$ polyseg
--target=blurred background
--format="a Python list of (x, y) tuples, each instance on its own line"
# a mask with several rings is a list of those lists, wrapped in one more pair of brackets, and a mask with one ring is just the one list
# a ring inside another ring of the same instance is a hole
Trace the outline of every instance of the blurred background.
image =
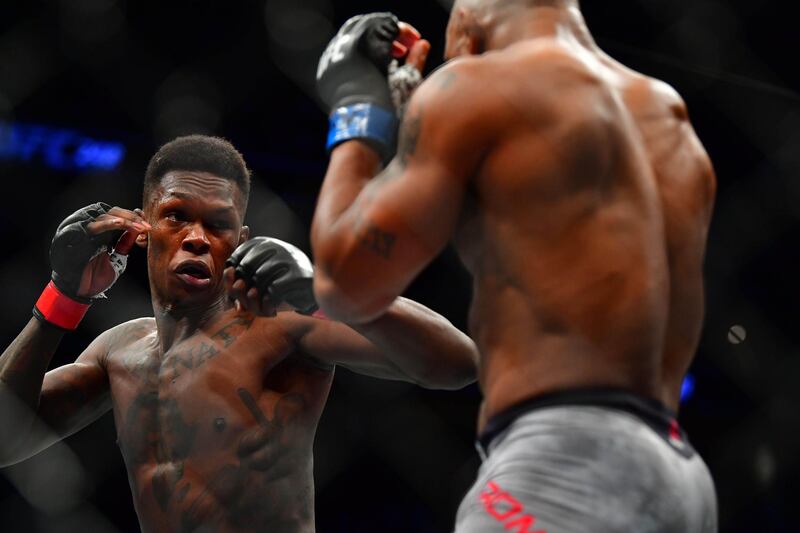
[[(323, 146), (328, 123), (314, 96), (313, 78), (319, 53), (342, 22), (357, 13), (388, 9), (415, 25), (433, 44), (428, 70), (441, 63), (449, 1), (264, 0), (139, 2), (118, 0), (4, 1), (0, 2), (0, 248), (1, 340), (5, 347), (29, 319), (31, 307), (49, 278), (47, 247), (57, 224), (75, 209), (99, 200), (129, 208), (139, 207), (144, 166), (159, 145), (183, 133), (223, 135), (242, 151), (255, 176), (247, 220), (254, 233), (289, 240), (308, 251), (308, 228), (327, 160)], [(721, 532), (800, 532), (794, 513), (800, 492), (800, 386), (800, 344), (797, 338), (800, 216), (800, 100), (796, 54), (800, 40), (785, 1), (584, 0), (584, 15), (600, 46), (626, 65), (671, 83), (686, 99), (693, 122), (715, 165), (720, 185), (706, 262), (708, 300), (704, 334), (684, 392), (680, 420), (712, 471), (718, 489)], [(475, 385), (457, 392), (436, 392), (339, 371), (317, 435), (315, 457), (317, 527), (319, 532), (450, 532), (459, 501), (473, 480), (480, 461), (472, 445), (480, 393)], [(139, 531), (110, 413), (58, 446), (22, 464), (0, 470), (0, 532)], [(52, 365), (69, 363), (99, 332), (129, 318), (152, 314), (142, 253), (135, 252), (125, 276), (62, 344)], [(406, 295), (438, 310), (464, 331), (471, 280), (449, 248), (410, 287)]]

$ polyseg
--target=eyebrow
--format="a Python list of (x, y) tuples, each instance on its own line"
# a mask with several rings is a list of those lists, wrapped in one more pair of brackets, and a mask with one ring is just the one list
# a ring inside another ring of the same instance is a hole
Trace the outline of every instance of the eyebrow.
[[(170, 192), (164, 196), (158, 205), (161, 208), (166, 205), (175, 200), (185, 200), (190, 201), (199, 197), (199, 195), (190, 194), (179, 192)], [(208, 210), (215, 215), (236, 215), (236, 205), (234, 204), (217, 207), (212, 207)]]
[(161, 202), (167, 201), (171, 198), (174, 198), (190, 200), (196, 198), (198, 195), (180, 192), (181, 191), (171, 191), (164, 195), (164, 200)]
[(211, 210), (211, 211), (214, 216), (225, 215), (229, 215), (234, 216), (236, 215), (236, 211), (235, 207), (222, 207), (220, 208), (215, 208)]
[[(203, 198), (203, 196), (201, 195), (182, 192), (178, 191), (166, 193), (162, 199), (160, 203), (162, 205), (171, 201), (175, 199), (182, 200), (192, 201), (198, 198)], [(229, 205), (224, 207), (214, 208), (215, 211), (228, 210), (235, 209), (235, 202)]]

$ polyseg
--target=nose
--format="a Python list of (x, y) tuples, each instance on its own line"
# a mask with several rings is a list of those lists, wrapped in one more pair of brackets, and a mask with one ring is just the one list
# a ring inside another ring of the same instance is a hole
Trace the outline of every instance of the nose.
[(206, 253), (210, 247), (210, 243), (201, 224), (192, 224), (188, 229), (181, 246), (184, 251), (188, 251), (200, 255)]

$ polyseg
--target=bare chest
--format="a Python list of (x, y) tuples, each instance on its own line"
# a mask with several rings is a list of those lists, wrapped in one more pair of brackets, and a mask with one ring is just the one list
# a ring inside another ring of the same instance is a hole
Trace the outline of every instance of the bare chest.
[(274, 349), (270, 350), (256, 342), (250, 329), (253, 320), (235, 318), (209, 334), (201, 332), (173, 346), (162, 355), (153, 337), (147, 337), (111, 355), (108, 367), (119, 443), (129, 467), (148, 462), (167, 462), (176, 457), (185, 457), (197, 449), (197, 437), (207, 433), (216, 438), (202, 442), (221, 441), (216, 444), (222, 446), (226, 434), (246, 423), (239, 407), (242, 394), (257, 395), (261, 389), (261, 379), (269, 366), (275, 364), (287, 355), (289, 347), (285, 341), (281, 347), (276, 338)]
[(292, 360), (293, 345), (282, 332), (256, 331), (245, 321), (235, 318), (210, 334), (199, 334), (178, 344), (163, 354), (146, 338), (111, 356), (108, 365), (118, 440), (128, 471), (137, 511), (143, 521), (169, 521), (177, 529), (212, 516), (223, 522), (230, 522), (229, 508), (246, 506), (240, 514), (257, 521), (272, 519), (258, 514), (253, 498), (271, 494), (274, 483), (267, 483), (278, 470), (303, 473), (304, 458), (292, 450), (311, 448), (302, 445), (305, 440), (313, 441), (313, 431), (305, 431), (306, 421), (316, 419), (327, 392), (324, 381)]

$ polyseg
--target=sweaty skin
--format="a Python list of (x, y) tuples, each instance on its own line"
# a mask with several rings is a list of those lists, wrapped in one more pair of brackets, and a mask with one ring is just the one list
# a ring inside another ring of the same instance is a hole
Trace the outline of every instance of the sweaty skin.
[[(479, 432), (489, 417), (522, 400), (546, 392), (582, 386), (617, 386), (659, 400), (677, 411), (681, 382), (698, 345), (704, 310), (702, 267), (716, 184), (712, 166), (689, 121), (684, 102), (669, 85), (626, 68), (596, 48), (574, 1), (483, 2), (456, 1), (447, 31), (447, 56), (454, 59), (433, 73), (414, 93), (401, 128), (397, 157), (381, 171), (375, 154), (361, 141), (345, 142), (333, 151), (312, 227), (312, 245), (318, 266), (315, 291), (327, 315), (353, 323), (377, 317), (451, 239), (473, 278), (474, 294), (470, 312), (470, 333), (481, 353), (479, 381), (485, 398), (478, 421)], [(495, 11), (474, 8), (480, 4), (491, 5)]]
[[(146, 247), (154, 317), (133, 320), (103, 333), (71, 364), (43, 373), (63, 333), (33, 318), (0, 359), (0, 424), (19, 429), (0, 444), (0, 465), (12, 464), (34, 454), (112, 410), (136, 510), (143, 532), (314, 532), (313, 451), (314, 434), (338, 364), (375, 377), (404, 380), (430, 387), (460, 388), (474, 379), (476, 352), (470, 340), (439, 315), (414, 302), (399, 298), (383, 318), (355, 328), (274, 308), (253, 289), (249, 291), (224, 262), (249, 233), (241, 222), (244, 203), (235, 183), (203, 172), (172, 172), (164, 176), (143, 211), (124, 211), (129, 219), (149, 223), (149, 230), (138, 233), (137, 244)], [(187, 278), (180, 267), (188, 261), (206, 266), (208, 281)], [(30, 409), (11, 411), (8, 406), (21, 401)]]

